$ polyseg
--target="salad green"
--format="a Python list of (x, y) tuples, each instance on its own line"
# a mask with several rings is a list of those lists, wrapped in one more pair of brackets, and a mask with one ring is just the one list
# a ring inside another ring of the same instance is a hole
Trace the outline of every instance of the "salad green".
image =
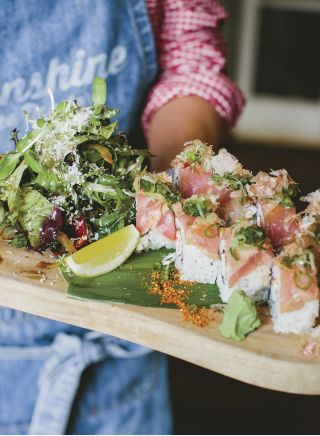
[(148, 154), (146, 150), (135, 150), (130, 147), (125, 135), (117, 130), (117, 122), (112, 120), (118, 111), (104, 106), (107, 94), (106, 83), (104, 79), (96, 77), (93, 84), (92, 106), (80, 107), (76, 101), (64, 101), (55, 106), (52, 97), (52, 109), (49, 117), (42, 117), (37, 120), (28, 120), (31, 125), (31, 130), (19, 140), (16, 130), (12, 136), (16, 147), (15, 151), (2, 156), (0, 163), (0, 237), (12, 240), (12, 244), (20, 247), (27, 246), (39, 250), (50, 248), (55, 252), (61, 253), (73, 245), (75, 249), (100, 238), (134, 222), (134, 195), (132, 191), (133, 181), (141, 170)]

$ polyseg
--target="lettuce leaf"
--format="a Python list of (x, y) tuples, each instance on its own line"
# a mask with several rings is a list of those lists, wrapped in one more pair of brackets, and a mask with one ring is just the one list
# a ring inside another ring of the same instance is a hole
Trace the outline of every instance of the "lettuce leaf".
[(60, 186), (61, 184), (58, 177), (57, 173), (55, 172), (51, 169), (46, 169), (37, 175), (37, 177), (32, 181), (31, 185), (37, 188), (41, 188), (51, 194), (57, 193), (61, 193), (63, 191)]
[(38, 191), (26, 188), (21, 190), (17, 202), (19, 201), (18, 220), (22, 228), (27, 234), (32, 247), (38, 247), (40, 240), (40, 230), (43, 223), (51, 214), (53, 207), (47, 199)]
[(15, 204), (18, 192), (19, 192), (19, 188), (23, 174), (27, 167), (28, 167), (24, 160), (22, 161), (12, 174), (6, 180), (1, 183), (1, 200), (7, 201), (8, 207), (10, 212), (13, 213), (15, 208)]
[(11, 239), (15, 237), (16, 235), (16, 231), (14, 227), (10, 222), (10, 215), (8, 211), (6, 211), (4, 206), (2, 202), (0, 202), (0, 238), (5, 239)]
[(16, 168), (18, 164), (21, 157), (21, 153), (9, 153), (3, 157), (0, 162), (0, 181), (4, 180), (11, 175)]

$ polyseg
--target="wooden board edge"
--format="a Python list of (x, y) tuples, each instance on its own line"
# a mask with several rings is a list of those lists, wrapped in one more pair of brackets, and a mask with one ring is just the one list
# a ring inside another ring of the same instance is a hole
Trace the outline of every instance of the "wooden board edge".
[[(185, 328), (183, 324), (178, 326), (157, 318), (150, 319), (155, 311), (173, 310), (171, 309), (150, 309), (148, 314), (143, 313), (141, 309), (131, 306), (66, 299), (63, 293), (53, 290), (50, 299), (42, 287), (33, 284), (23, 283), (13, 279), (1, 277), (0, 289), (1, 293), (1, 305), (18, 310), (25, 311), (32, 314), (90, 329), (129, 340), (181, 359), (243, 382), (264, 388), (296, 394), (320, 395), (320, 364), (316, 363), (274, 359), (270, 357), (261, 355), (240, 347), (236, 347), (228, 342), (220, 342), (199, 334), (193, 330), (188, 330), (188, 334), (183, 336), (183, 342), (177, 340)], [(13, 298), (14, 292), (19, 292), (20, 299)]]

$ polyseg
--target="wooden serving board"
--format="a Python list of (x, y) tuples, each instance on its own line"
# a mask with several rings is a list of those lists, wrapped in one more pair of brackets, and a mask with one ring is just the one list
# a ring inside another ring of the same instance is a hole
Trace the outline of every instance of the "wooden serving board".
[(285, 335), (277, 335), (273, 333), (270, 319), (263, 307), (262, 320), (262, 327), (248, 336), (244, 341), (239, 343), (222, 337), (219, 331), (221, 314), (217, 313), (211, 326), (207, 328), (196, 327), (189, 322), (183, 321), (181, 313), (174, 309), (150, 308), (126, 305), (75, 300), (66, 297), (66, 284), (58, 269), (44, 269), (39, 266), (39, 262), (53, 261), (48, 254), (44, 256), (8, 246), (4, 241), (0, 241), (0, 305), (63, 322), (91, 329), (133, 341), (241, 381), (265, 388), (293, 393), (320, 395), (320, 339), (305, 336)]

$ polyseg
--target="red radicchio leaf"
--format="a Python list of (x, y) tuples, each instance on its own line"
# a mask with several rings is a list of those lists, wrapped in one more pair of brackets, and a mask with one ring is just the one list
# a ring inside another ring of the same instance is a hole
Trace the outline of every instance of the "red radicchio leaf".
[(83, 217), (81, 217), (76, 219), (74, 223), (74, 227), (75, 237), (79, 238), (74, 244), (77, 250), (78, 249), (82, 248), (84, 246), (88, 243), (88, 229), (85, 221)]
[(55, 208), (52, 212), (50, 216), (45, 220), (40, 230), (40, 244), (42, 249), (44, 249), (52, 242), (57, 239), (58, 232), (61, 231), (63, 224), (63, 219), (61, 210), (59, 208)]

